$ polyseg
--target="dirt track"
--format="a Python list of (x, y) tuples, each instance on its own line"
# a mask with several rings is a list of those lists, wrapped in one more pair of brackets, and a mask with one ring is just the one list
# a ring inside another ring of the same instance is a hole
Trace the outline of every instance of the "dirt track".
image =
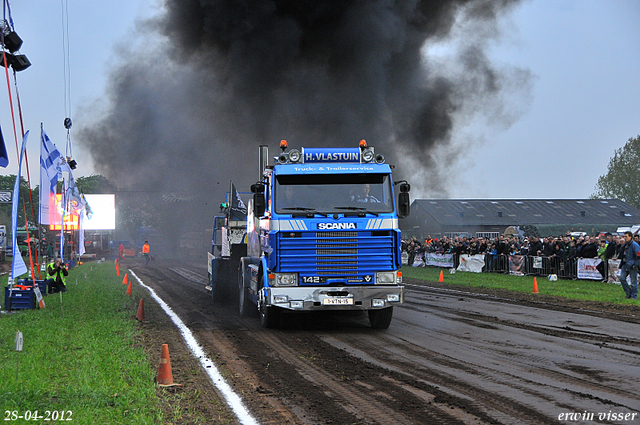
[[(585, 419), (568, 423), (640, 423), (640, 355), (639, 320), (633, 307), (622, 313), (611, 307), (574, 303), (570, 305), (524, 295), (519, 300), (453, 291), (422, 282), (407, 282), (406, 304), (396, 309), (389, 331), (372, 331), (364, 314), (326, 315), (291, 315), (284, 329), (262, 330), (257, 318), (239, 318), (235, 305), (213, 305), (206, 290), (206, 266), (153, 263), (153, 267), (131, 266), (135, 273), (161, 296), (186, 323), (257, 420), (263, 424), (375, 424), (537, 424), (560, 423), (559, 414), (579, 413)], [(228, 409), (216, 404), (217, 394), (206, 375), (198, 373), (177, 332), (160, 332), (153, 320), (161, 320), (162, 313), (150, 313), (154, 316), (141, 325), (147, 332), (143, 342), (147, 347), (158, 347), (170, 338), (175, 381), (185, 383), (184, 394), (197, 388), (198, 398), (186, 397), (182, 402), (219, 424), (234, 419)], [(636, 414), (634, 421), (598, 420), (598, 413)]]

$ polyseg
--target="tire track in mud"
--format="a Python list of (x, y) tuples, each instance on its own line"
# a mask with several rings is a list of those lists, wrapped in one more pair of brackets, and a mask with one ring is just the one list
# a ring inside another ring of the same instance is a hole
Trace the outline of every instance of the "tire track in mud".
[(335, 398), (338, 405), (364, 423), (399, 424), (409, 423), (409, 419), (398, 414), (364, 393), (355, 392), (352, 386), (343, 385), (327, 372), (300, 358), (299, 354), (287, 347), (283, 341), (270, 334), (261, 334), (261, 342), (265, 343), (280, 356), (282, 360), (291, 365), (297, 372), (301, 376), (313, 385), (323, 387), (323, 391), (329, 396)]
[[(298, 424), (309, 425), (315, 423), (299, 420), (298, 415), (290, 407), (283, 404), (277, 395), (260, 384), (260, 378), (252, 372), (252, 369), (240, 353), (236, 353), (234, 341), (239, 329), (247, 328), (228, 306), (216, 309), (213, 304), (210, 292), (206, 291), (197, 274), (191, 279), (185, 279), (185, 273), (170, 263), (155, 267), (136, 267), (135, 271), (147, 285), (153, 287), (163, 300), (168, 303), (189, 327), (209, 358), (213, 360), (225, 379), (243, 399), (249, 409), (262, 425)], [(210, 381), (203, 376), (198, 383), (200, 392), (214, 394), (222, 400), (221, 396)], [(172, 347), (184, 344), (182, 340), (174, 337)], [(178, 379), (175, 371), (173, 379)], [(193, 376), (191, 380), (195, 381), (197, 377)], [(162, 343), (169, 342), (163, 339)]]
[[(293, 333), (262, 330), (255, 318), (241, 319), (233, 314), (229, 315), (226, 307), (223, 321), (216, 321), (216, 325), (227, 329), (222, 333), (191, 319), (190, 326), (195, 331), (204, 348), (216, 354), (212, 357), (221, 360), (231, 373), (231, 380), (241, 388), (245, 388), (244, 393), (250, 399), (255, 399), (255, 393), (260, 393), (261, 404), (280, 412), (280, 416), (294, 422), (292, 415), (301, 423), (379, 423), (390, 424), (399, 423), (478, 424), (493, 423), (490, 418), (468, 413), (469, 406), (466, 401), (453, 403), (451, 395), (421, 384), (421, 389), (407, 382), (399, 381), (392, 371), (380, 369), (358, 359), (351, 359), (348, 368), (337, 371), (327, 370), (308, 358), (317, 355), (326, 359), (346, 357), (345, 353), (327, 344), (319, 344), (318, 338), (303, 330)], [(279, 374), (284, 369), (290, 371), (270, 381), (257, 365), (273, 371), (279, 363)], [(175, 278), (173, 271), (181, 275), (191, 275), (172, 268), (172, 272), (161, 270), (155, 271), (168, 279)], [(181, 295), (182, 291), (175, 287), (166, 291), (171, 298)], [(282, 414), (283, 405), (288, 407), (289, 415)], [(193, 317), (194, 311), (185, 311), (186, 316)], [(291, 387), (283, 395), (282, 386)], [(301, 345), (300, 340), (314, 340), (313, 344), (306, 341)], [(279, 402), (271, 395), (279, 394)], [(279, 423), (263, 417), (269, 423)], [(212, 319), (206, 312), (202, 317)], [(246, 362), (248, 357), (255, 357), (252, 361)], [(189, 283), (182, 281), (183, 285), (194, 286)], [(374, 386), (372, 380), (377, 380)]]
[[(413, 389), (420, 391), (426, 388), (437, 388), (440, 392), (445, 394), (449, 404), (460, 406), (465, 411), (475, 411), (477, 416), (485, 418), (486, 422), (509, 423), (518, 423), (519, 418), (526, 417), (525, 423), (552, 424), (558, 423), (527, 405), (501, 396), (496, 387), (500, 386), (505, 393), (512, 388), (466, 364), (432, 351), (415, 348), (410, 355), (412, 343), (388, 336), (386, 341), (373, 344), (369, 339), (352, 336), (348, 342), (324, 335), (323, 340), (343, 349), (357, 357), (365, 356), (382, 367), (387, 368), (414, 380)], [(458, 375), (447, 373), (447, 369), (461, 371)], [(467, 378), (462, 380), (459, 375)], [(493, 382), (493, 387), (487, 384)], [(475, 376), (473, 380), (468, 378)]]
[(307, 412), (296, 411), (295, 406), (291, 406), (281, 399), (279, 395), (263, 383), (261, 378), (246, 360), (246, 356), (236, 350), (236, 340), (242, 332), (232, 331), (214, 331), (199, 329), (196, 333), (203, 347), (210, 353), (214, 353), (213, 360), (222, 371), (237, 393), (241, 395), (252, 412), (259, 420), (261, 424), (268, 424), (279, 425), (284, 423), (309, 425), (315, 423), (308, 421)]
[(421, 293), (446, 296), (458, 296), (470, 299), (478, 299), (519, 306), (550, 310), (556, 312), (562, 312), (608, 319), (624, 322), (640, 324), (640, 315), (636, 306), (632, 305), (614, 305), (592, 301), (581, 301), (537, 294), (530, 294), (510, 291), (506, 297), (502, 290), (476, 287), (457, 287), (453, 285), (418, 280), (406, 277), (403, 281), (406, 287)]
[[(628, 380), (624, 374), (620, 375), (617, 364), (626, 366), (628, 362), (622, 354), (629, 350), (616, 348), (602, 359), (612, 363), (605, 372), (599, 371), (597, 363), (605, 352), (600, 351), (604, 345), (593, 342), (604, 338), (634, 347), (638, 344), (637, 339), (626, 336), (616, 336), (566, 327), (548, 326), (532, 326), (498, 318), (492, 314), (486, 315), (465, 311), (468, 307), (462, 302), (458, 308), (452, 308), (441, 305), (424, 296), (424, 290), (414, 296), (406, 296), (403, 309), (449, 321), (455, 320), (469, 327), (477, 328), (481, 332), (457, 328), (451, 333), (443, 335), (425, 332), (423, 338), (451, 339), (445, 345), (456, 352), (458, 346), (470, 344), (465, 350), (470, 353), (480, 350), (486, 357), (486, 361), (462, 356), (458, 353), (429, 350), (427, 346), (413, 344), (412, 340), (396, 341), (390, 332), (386, 344), (371, 346), (366, 338), (344, 340), (345, 345), (351, 345), (350, 352), (358, 351), (372, 354), (380, 362), (388, 362), (396, 367), (404, 365), (406, 373), (420, 372), (415, 376), (423, 376), (429, 383), (441, 385), (472, 397), (476, 394), (479, 401), (486, 406), (494, 406), (496, 399), (513, 397), (520, 399), (513, 404), (513, 412), (526, 412), (529, 407), (528, 418), (535, 409), (542, 411), (568, 406), (582, 411), (581, 403), (588, 401), (590, 406), (595, 406), (606, 410), (612, 407), (621, 407), (631, 411), (635, 409), (637, 390), (630, 387), (620, 388)], [(561, 356), (562, 362), (555, 363), (554, 353), (546, 353), (546, 347), (537, 353), (519, 340), (534, 339), (528, 332), (541, 334), (554, 352), (568, 349), (566, 358)], [(508, 329), (525, 330), (525, 335), (511, 343), (506, 339), (482, 343), (482, 337), (502, 330), (510, 335), (517, 334)], [(590, 353), (582, 358), (579, 346), (583, 343), (593, 347)], [(637, 362), (631, 362), (628, 376), (637, 376)], [(484, 387), (503, 386), (502, 390), (495, 388), (486, 397), (482, 396)], [(396, 328), (418, 327), (413, 323), (398, 324), (396, 315)], [(448, 296), (459, 301), (465, 300), (458, 294)], [(562, 399), (573, 400), (565, 405), (557, 395), (563, 393)], [(632, 326), (626, 325), (626, 334), (633, 333)], [(435, 291), (434, 297), (442, 297), (441, 291)], [(614, 376), (606, 371), (616, 371)]]
[[(213, 305), (210, 293), (203, 289), (207, 282), (205, 267), (180, 264), (148, 272), (159, 277), (168, 301), (197, 335), (203, 346), (227, 374), (230, 383), (244, 396), (251, 411), (264, 424), (438, 423), (442, 424), (557, 423), (555, 411), (579, 411), (597, 406), (607, 411), (612, 407), (633, 408), (634, 390), (617, 386), (616, 377), (591, 365), (597, 349), (617, 360), (624, 355), (639, 355), (640, 339), (588, 329), (588, 320), (547, 323), (543, 320), (531, 320), (533, 315), (526, 312), (503, 315), (493, 312), (489, 303), (482, 312), (478, 303), (489, 301), (518, 309), (520, 304), (485, 295), (471, 295), (421, 287), (408, 289), (404, 305), (399, 308), (389, 331), (374, 331), (364, 324), (365, 320), (357, 317), (327, 323), (319, 316), (290, 316), (289, 325), (279, 330), (262, 330), (257, 318), (239, 318), (236, 305)], [(560, 348), (574, 354), (558, 360), (546, 350), (546, 345), (564, 341)], [(428, 316), (434, 323), (415, 321), (415, 316)], [(563, 311), (545, 306), (550, 315)], [(567, 313), (580, 316), (579, 309), (572, 308)], [(579, 357), (579, 348), (586, 350), (584, 360)], [(451, 301), (461, 301), (459, 306), (451, 308)], [(525, 303), (522, 309), (534, 309), (529, 304)], [(603, 316), (615, 321), (615, 315)]]
[[(461, 399), (410, 377), (362, 360), (330, 345), (325, 343), (315, 336), (305, 332), (293, 335), (271, 331), (259, 335), (255, 341), (263, 344), (261, 357), (268, 359), (265, 367), (270, 372), (263, 377), (272, 388), (315, 414), (321, 423), (405, 424), (410, 423), (459, 424), (489, 424), (497, 422), (483, 413), (467, 400)], [(285, 369), (292, 371), (299, 376), (292, 376), (285, 382), (277, 376)], [(309, 406), (308, 399), (317, 401)], [(250, 337), (242, 339), (247, 341)]]
[(458, 309), (443, 307), (433, 303), (426, 303), (414, 302), (405, 300), (403, 307), (422, 312), (426, 306), (433, 315), (437, 311), (444, 313), (440, 316), (444, 318), (453, 315), (458, 316), (457, 320), (480, 328), (491, 329), (499, 329), (499, 325), (532, 331), (545, 335), (566, 339), (572, 339), (583, 342), (590, 342), (595, 345), (602, 346), (609, 344), (617, 344), (632, 347), (639, 347), (638, 351), (609, 345), (609, 348), (616, 349), (632, 355), (640, 356), (640, 338), (618, 337), (607, 334), (577, 329), (567, 325), (562, 327), (542, 324), (538, 325), (510, 320), (504, 320), (492, 315), (487, 315), (470, 312), (466, 312)]

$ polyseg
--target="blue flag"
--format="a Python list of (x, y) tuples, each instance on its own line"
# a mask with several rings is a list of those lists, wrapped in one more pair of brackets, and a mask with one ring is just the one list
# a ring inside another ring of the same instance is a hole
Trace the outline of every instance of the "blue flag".
[(21, 172), (22, 160), (26, 149), (26, 145), (29, 132), (27, 131), (23, 139), (19, 159), (19, 163), (18, 172), (14, 186), (12, 205), (12, 250), (13, 248), (12, 268), (10, 278), (14, 279), (27, 272), (28, 271), (21, 254), (17, 242), (17, 223), (18, 215), (19, 195), (21, 176)]
[(56, 186), (60, 176), (64, 163), (62, 155), (57, 148), (51, 141), (42, 128), (41, 129), (40, 177), (39, 196), (40, 196), (39, 221), (42, 224), (56, 224), (55, 220)]
[(231, 199), (230, 206), (230, 219), (232, 220), (247, 221), (247, 208), (242, 199), (234, 184), (231, 182), (231, 190), (229, 195)]
[(3, 167), (7, 167), (9, 162), (6, 147), (2, 134), (1, 127), (0, 129), (0, 166)]

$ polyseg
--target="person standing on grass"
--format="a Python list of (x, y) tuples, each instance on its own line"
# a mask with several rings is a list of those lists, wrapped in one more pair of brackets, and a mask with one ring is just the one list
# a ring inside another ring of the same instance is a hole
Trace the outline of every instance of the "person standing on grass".
[(145, 258), (145, 265), (148, 265), (150, 258), (150, 246), (147, 240), (145, 242), (142, 248), (142, 252)]
[(598, 250), (597, 258), (601, 260), (601, 261), (596, 267), (602, 277), (604, 282), (606, 281), (605, 268), (607, 264), (607, 260), (605, 255), (608, 246), (606, 239), (602, 239), (598, 242), (600, 243), (600, 247)]
[[(637, 299), (638, 292), (637, 271), (638, 265), (640, 261), (640, 245), (633, 240), (633, 235), (631, 231), (626, 231), (624, 235), (625, 241), (625, 255), (620, 267), (620, 281), (628, 299)], [(630, 286), (627, 281), (627, 276), (630, 276)]]

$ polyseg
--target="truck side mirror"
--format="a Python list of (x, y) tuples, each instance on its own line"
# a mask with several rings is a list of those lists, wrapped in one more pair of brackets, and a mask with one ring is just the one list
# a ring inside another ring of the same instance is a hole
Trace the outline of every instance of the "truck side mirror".
[(410, 184), (405, 181), (400, 184), (400, 192), (398, 198), (398, 214), (399, 218), (403, 218), (407, 217), (410, 213), (410, 197), (409, 199)]
[(398, 214), (399, 218), (403, 218), (407, 217), (410, 213), (410, 202), (409, 193), (405, 192), (401, 192), (398, 197)]
[(254, 217), (260, 217), (264, 216), (265, 210), (265, 197), (264, 193), (254, 193), (253, 198), (253, 211)]
[(266, 206), (264, 191), (264, 185), (260, 183), (256, 183), (251, 186), (251, 191), (254, 193), (253, 198), (253, 209), (254, 217), (260, 217), (264, 216), (265, 210), (265, 204)]

